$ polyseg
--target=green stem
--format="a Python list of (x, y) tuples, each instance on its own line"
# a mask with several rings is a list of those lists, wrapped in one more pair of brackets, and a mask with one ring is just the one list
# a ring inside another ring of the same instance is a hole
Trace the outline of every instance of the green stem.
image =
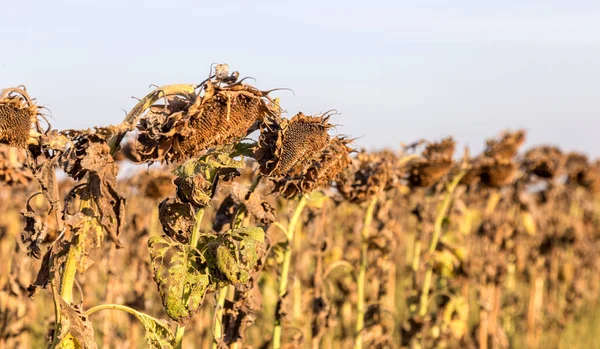
[[(192, 229), (192, 234), (190, 240), (190, 245), (192, 249), (196, 249), (199, 241), (200, 235), (200, 228), (202, 221), (204, 213), (204, 209), (200, 208), (196, 213), (194, 225)], [(183, 338), (185, 331), (185, 326), (178, 326), (176, 331), (175, 338), (175, 349), (180, 349), (182, 345)], [(187, 293), (184, 297), (184, 303), (187, 304), (189, 303), (189, 299), (190, 293)]]
[(290, 220), (287, 228), (284, 232), (286, 236), (286, 241), (284, 253), (284, 257), (278, 290), (278, 301), (273, 330), (273, 337), (272, 341), (274, 349), (281, 349), (282, 322), (280, 309), (282, 300), (287, 292), (288, 276), (291, 262), (292, 246), (291, 246), (296, 228), (300, 218), (301, 214), (307, 203), (306, 197), (302, 196)]
[[(465, 173), (464, 171), (456, 175), (452, 182), (447, 187), (447, 192), (441, 207), (435, 220), (433, 236), (428, 251), (431, 256), (436, 250), (442, 231), (442, 226), (445, 218), (447, 217), (454, 191)], [(420, 298), (420, 303), (418, 315), (421, 317), (425, 316), (427, 312), (427, 307), (429, 299), (429, 294), (431, 286), (433, 274), (433, 263), (429, 262), (425, 276), (422, 292)]]
[(59, 339), (60, 335), (62, 318), (61, 315), (61, 311), (60, 300), (58, 290), (54, 279), (53, 277), (50, 281), (54, 305), (55, 319), (54, 332), (52, 342), (49, 348), (55, 348), (59, 343)]
[(223, 335), (223, 325), (222, 321), (223, 317), (224, 306), (227, 294), (228, 287), (224, 286), (219, 290), (218, 294), (217, 303), (215, 308), (215, 312), (213, 330), (213, 343), (212, 348), (214, 349), (218, 348), (218, 344), (221, 339)]
[(372, 222), (374, 211), (377, 201), (377, 197), (374, 197), (369, 204), (364, 219), (361, 236), (361, 262), (357, 282), (357, 317), (355, 331), (355, 342), (354, 349), (361, 349), (363, 344), (363, 340), (364, 318), (366, 309), (365, 304), (365, 283), (368, 260), (367, 256), (368, 250), (369, 229)]
[(175, 349), (181, 349), (182, 347), (183, 338), (185, 331), (185, 326), (178, 326), (176, 330), (175, 337)]
[(197, 248), (200, 236), (200, 229), (204, 213), (204, 209), (200, 208), (197, 212), (195, 218), (195, 222), (192, 231), (191, 239), (190, 240), (190, 245), (193, 249)]
[(63, 267), (63, 271), (61, 277), (60, 294), (63, 299), (67, 304), (71, 304), (73, 300), (73, 289), (77, 267), (77, 261), (79, 260), (81, 251), (79, 247), (79, 235), (72, 238), (78, 240), (73, 247), (69, 251), (65, 263)]
[[(154, 322), (155, 326), (160, 326), (170, 333), (172, 331), (166, 326), (161, 321), (151, 316), (147, 315), (127, 306), (115, 304), (103, 304), (91, 308), (86, 311), (86, 315), (90, 316), (94, 313), (103, 310), (119, 310), (133, 315), (146, 329), (152, 326), (147, 322), (149, 321)], [(176, 343), (181, 343), (181, 336)], [(183, 329), (181, 333), (177, 332), (182, 336), (183, 334)]]

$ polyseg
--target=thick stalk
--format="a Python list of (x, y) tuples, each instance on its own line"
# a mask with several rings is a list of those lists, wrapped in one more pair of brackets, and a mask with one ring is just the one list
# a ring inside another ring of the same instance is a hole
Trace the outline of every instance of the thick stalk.
[[(85, 240), (87, 232), (95, 227), (91, 220), (94, 218), (88, 218), (83, 229), (76, 235), (72, 237), (72, 244), (62, 269), (60, 291), (60, 295), (67, 304), (71, 304), (73, 300), (73, 289), (77, 267), (77, 262), (80, 260), (83, 246), (80, 246), (80, 242)], [(90, 207), (91, 203), (88, 201), (82, 201), (81, 206), (81, 210), (83, 210)]]
[[(63, 271), (61, 279), (60, 294), (63, 299), (67, 304), (71, 304), (73, 300), (73, 289), (76, 272), (77, 269), (76, 266), (80, 256), (80, 250), (78, 247), (78, 242), (69, 251), (65, 263), (63, 267)], [(75, 239), (79, 240), (79, 237), (74, 237)]]
[(278, 349), (281, 348), (282, 323), (280, 307), (282, 306), (282, 301), (287, 292), (288, 278), (291, 261), (292, 249), (292, 244), (295, 231), (302, 212), (307, 203), (306, 197), (302, 196), (290, 220), (287, 228), (284, 232), (286, 237), (286, 241), (284, 253), (284, 258), (282, 266), (278, 291), (278, 300), (273, 330), (273, 337), (272, 341), (274, 349)]
[(364, 318), (366, 310), (365, 303), (365, 284), (366, 272), (368, 261), (367, 257), (368, 249), (369, 230), (373, 217), (374, 210), (377, 202), (377, 197), (374, 197), (370, 202), (367, 208), (364, 219), (361, 235), (361, 262), (357, 282), (357, 317), (355, 329), (355, 344), (354, 348), (358, 349), (362, 349), (363, 340)]
[[(464, 172), (460, 172), (447, 187), (447, 192), (441, 207), (435, 221), (433, 236), (428, 251), (430, 255), (434, 253), (442, 233), (442, 227), (444, 220), (447, 216), (453, 196), (454, 191), (464, 175)], [(431, 286), (433, 274), (433, 263), (430, 262), (425, 275), (422, 292), (420, 297), (419, 316), (422, 317), (426, 315), (429, 298), (429, 294)]]

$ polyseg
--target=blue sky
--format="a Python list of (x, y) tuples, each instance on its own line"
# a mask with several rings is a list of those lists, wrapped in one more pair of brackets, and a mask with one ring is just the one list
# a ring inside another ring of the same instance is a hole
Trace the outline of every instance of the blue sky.
[(530, 144), (553, 143), (567, 150), (581, 150), (599, 157), (600, 99), (600, 2), (594, 1), (453, 1), (247, 1), (36, 1), (2, 3), (0, 63), (0, 87), (25, 84), (32, 95), (51, 110), (56, 128), (85, 128), (119, 122), (135, 102), (129, 97), (146, 95), (150, 84), (196, 83), (206, 78), (211, 62), (225, 62), (244, 76), (256, 77), (258, 88), (290, 87), (296, 93), (277, 92), (290, 117), (298, 111), (316, 113), (335, 108), (342, 114), (333, 118), (340, 133), (359, 137), (358, 144), (368, 148), (393, 147), (422, 138), (436, 139), (453, 134), (461, 145), (469, 145), (475, 152), (481, 150), (484, 140), (505, 128), (527, 128)]

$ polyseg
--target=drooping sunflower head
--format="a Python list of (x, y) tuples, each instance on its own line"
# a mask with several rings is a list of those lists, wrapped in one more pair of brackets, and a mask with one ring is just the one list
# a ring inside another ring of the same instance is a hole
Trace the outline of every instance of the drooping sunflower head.
[(431, 160), (436, 159), (452, 159), (455, 151), (456, 141), (451, 137), (447, 137), (438, 142), (434, 142), (427, 144), (422, 154), (424, 158)]
[(498, 188), (511, 184), (518, 170), (518, 167), (515, 161), (508, 159), (503, 159), (484, 157), (478, 163), (479, 174), (481, 182), (485, 185), (494, 188)]
[(395, 167), (396, 159), (394, 154), (389, 152), (384, 152), (368, 153), (363, 150), (354, 158), (350, 167), (340, 175), (340, 180), (336, 182), (338, 190), (346, 201), (357, 203), (363, 203), (378, 195), (384, 191), (390, 189), (396, 183), (395, 178)]
[(338, 180), (342, 171), (348, 167), (351, 161), (349, 154), (353, 151), (349, 144), (351, 141), (342, 137), (335, 137), (330, 139), (329, 143), (321, 153), (318, 159), (312, 161), (301, 168), (297, 166), (294, 171), (289, 174), (272, 178), (275, 187), (275, 191), (288, 198), (298, 195), (308, 193), (319, 188), (323, 188), (328, 186), (334, 181)]
[(583, 187), (595, 194), (600, 193), (600, 160), (591, 163), (586, 155), (574, 152), (569, 154), (568, 155), (565, 164), (567, 175), (567, 183), (571, 185), (578, 185)]
[(300, 112), (291, 119), (283, 119), (279, 117), (268, 118), (261, 128), (261, 134), (259, 138), (259, 146), (255, 153), (255, 157), (259, 164), (261, 173), (266, 175), (277, 176), (285, 175), (296, 170), (300, 170), (306, 165), (317, 159), (328, 144), (330, 139), (329, 130), (332, 126), (328, 121), (330, 115), (308, 116)]
[(455, 147), (455, 142), (450, 136), (439, 142), (429, 143), (425, 148), (421, 157), (409, 163), (406, 179), (411, 187), (429, 187), (436, 183), (450, 171), (453, 165), (453, 158)]
[(275, 190), (285, 197), (290, 197), (300, 194), (307, 193), (319, 187), (327, 185), (336, 178), (340, 170), (348, 165), (350, 148), (348, 147), (349, 141), (341, 137), (330, 138), (329, 130), (333, 125), (328, 122), (330, 115), (326, 114), (314, 116), (309, 116), (299, 113), (291, 119), (283, 119), (277, 116), (267, 118), (261, 129), (261, 134), (255, 154), (261, 173), (268, 176), (275, 185)]
[(564, 157), (561, 151), (557, 147), (551, 146), (541, 146), (529, 150), (524, 156), (523, 166), (526, 172), (541, 178), (553, 178), (559, 173), (564, 161)]
[(199, 155), (209, 148), (233, 143), (242, 139), (257, 128), (267, 115), (275, 115), (279, 113), (279, 108), (268, 95), (269, 91), (261, 91), (254, 87), (237, 80), (237, 75), (223, 77), (222, 74), (202, 83), (195, 92), (194, 86), (184, 85), (180, 88), (168, 86), (154, 91), (141, 101), (142, 105), (151, 101), (157, 102), (164, 99), (164, 104), (151, 104), (144, 110), (137, 126), (139, 132), (137, 149), (144, 161), (159, 160), (169, 162), (179, 162)]
[(506, 132), (498, 139), (491, 139), (487, 140), (484, 155), (488, 157), (492, 157), (501, 160), (508, 160), (514, 158), (520, 148), (526, 140), (526, 134), (524, 130), (519, 130), (514, 132)]
[(525, 131), (521, 130), (514, 132), (506, 132), (498, 139), (490, 139), (486, 141), (486, 148), (482, 154), (471, 161), (471, 165), (469, 170), (461, 181), (462, 184), (474, 184), (478, 182), (485, 186), (493, 188), (499, 188), (511, 184), (515, 178), (519, 167), (515, 159), (518, 151), (525, 141)]
[(27, 144), (39, 137), (41, 130), (39, 124), (38, 117), (42, 116), (40, 113), (39, 108), (28, 95), (24, 88), (10, 88), (0, 91), (0, 143), (15, 147), (25, 148)]

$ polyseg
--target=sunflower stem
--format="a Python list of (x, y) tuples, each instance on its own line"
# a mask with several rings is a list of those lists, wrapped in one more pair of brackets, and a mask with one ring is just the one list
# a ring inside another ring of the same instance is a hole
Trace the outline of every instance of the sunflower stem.
[(212, 348), (214, 349), (218, 348), (219, 342), (221, 341), (223, 334), (223, 320), (224, 306), (227, 294), (228, 287), (224, 286), (219, 289), (215, 310), (214, 322), (213, 327), (213, 341)]
[(192, 230), (192, 234), (190, 240), (190, 245), (192, 249), (196, 249), (199, 241), (200, 235), (200, 228), (202, 221), (202, 220), (204, 213), (204, 209), (202, 208), (197, 211), (195, 218), (195, 222)]
[(361, 262), (359, 272), (357, 279), (357, 315), (355, 331), (355, 342), (354, 349), (362, 349), (363, 343), (363, 335), (365, 310), (365, 286), (366, 272), (368, 261), (367, 257), (368, 249), (369, 229), (372, 222), (374, 211), (377, 201), (377, 197), (374, 197), (370, 202), (367, 208), (364, 219), (361, 235)]
[(288, 227), (284, 231), (286, 238), (284, 253), (284, 258), (281, 271), (278, 290), (278, 300), (275, 314), (275, 318), (273, 330), (273, 337), (272, 341), (274, 349), (281, 349), (282, 323), (281, 312), (282, 302), (287, 293), (288, 278), (291, 261), (292, 251), (292, 243), (295, 231), (301, 215), (307, 203), (306, 197), (302, 196), (299, 201), (291, 218)]
[(180, 326), (178, 325), (176, 330), (175, 337), (175, 349), (182, 349), (183, 338), (185, 331), (185, 326)]
[[(443, 223), (447, 216), (453, 196), (455, 190), (465, 173), (464, 170), (456, 175), (452, 181), (447, 187), (447, 191), (441, 207), (435, 220), (433, 236), (428, 251), (430, 256), (435, 252), (438, 243), (441, 236)], [(429, 261), (423, 284), (422, 292), (420, 298), (419, 310), (418, 315), (423, 318), (426, 315), (428, 306), (429, 296), (433, 275), (433, 263)]]

